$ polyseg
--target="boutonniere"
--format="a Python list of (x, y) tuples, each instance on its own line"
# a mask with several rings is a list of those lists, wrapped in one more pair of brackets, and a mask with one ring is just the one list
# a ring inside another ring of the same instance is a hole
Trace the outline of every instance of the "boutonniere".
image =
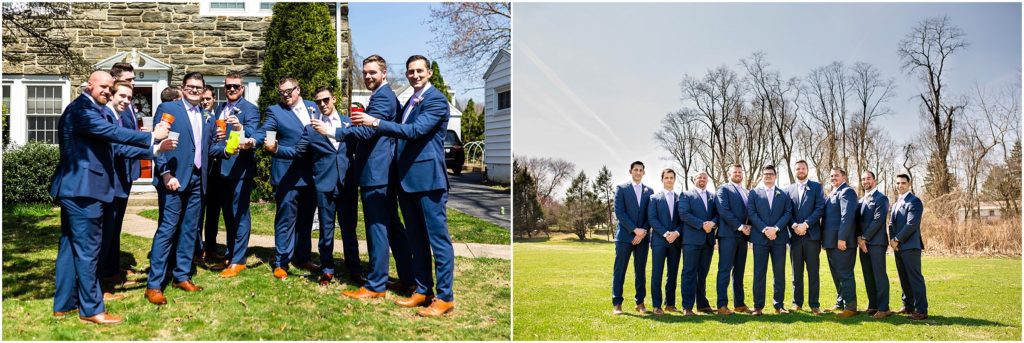
[(206, 109), (205, 108), (202, 112), (204, 117), (204, 120), (208, 121), (210, 119), (211, 115), (210, 111)]
[(308, 109), (309, 112), (312, 113), (316, 113), (316, 108), (312, 106), (309, 106)]
[(232, 111), (235, 116), (238, 116), (240, 113), (241, 112), (239, 108), (236, 107), (232, 109), (234, 110)]
[(777, 188), (774, 193), (775, 193), (775, 196), (777, 196), (781, 195), (781, 193)]

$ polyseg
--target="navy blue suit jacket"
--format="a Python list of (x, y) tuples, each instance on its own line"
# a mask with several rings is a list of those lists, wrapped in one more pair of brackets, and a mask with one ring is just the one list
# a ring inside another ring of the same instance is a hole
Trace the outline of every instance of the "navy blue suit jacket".
[[(807, 222), (808, 226), (807, 233), (803, 236), (791, 235), (791, 239), (795, 240), (808, 238), (813, 241), (821, 241), (821, 219), (824, 212), (825, 203), (824, 194), (820, 183), (814, 181), (808, 180), (805, 186), (803, 198), (798, 205), (799, 192), (798, 191), (799, 183), (795, 183), (786, 187), (785, 190), (791, 202), (791, 223), (799, 224)], [(787, 229), (791, 229), (791, 225), (787, 225)]]
[(872, 245), (884, 245), (888, 244), (888, 240), (886, 230), (886, 218), (889, 208), (888, 198), (879, 191), (875, 191), (867, 201), (858, 200), (857, 223), (857, 235), (865, 237), (867, 244)]
[[(219, 170), (216, 171), (222, 178), (235, 180), (242, 179), (251, 178), (255, 176), (255, 149), (249, 149), (247, 150), (240, 150), (235, 154), (221, 158)], [(242, 125), (246, 137), (254, 137), (255, 134), (259, 127), (259, 111), (257, 106), (241, 97), (236, 104), (237, 113), (236, 116)], [(214, 115), (219, 118), (229, 104), (225, 103), (216, 109)], [(222, 151), (226, 146), (227, 137), (216, 143)], [(229, 130), (234, 130), (229, 124)]]
[(58, 122), (58, 140), (60, 152), (60, 159), (53, 175), (49, 194), (56, 198), (84, 197), (110, 203), (114, 196), (115, 171), (112, 142), (124, 143), (143, 148), (151, 147), (152, 134), (123, 128), (113, 122), (113, 118), (104, 114), (102, 109), (83, 94), (65, 108)]
[[(335, 137), (355, 137), (359, 140), (353, 165), (354, 171), (359, 177), (359, 185), (364, 186), (380, 186), (389, 184), (392, 164), (395, 155), (397, 139), (391, 136), (383, 135), (371, 127), (359, 126), (338, 128), (335, 133)], [(400, 106), (398, 99), (389, 85), (383, 84), (372, 94), (365, 113), (382, 121), (396, 122), (399, 118), (398, 110)]]
[(654, 191), (642, 183), (641, 198), (638, 206), (635, 193), (631, 182), (628, 182), (617, 186), (615, 198), (615, 214), (618, 221), (617, 230), (615, 236), (615, 241), (627, 242), (631, 242), (635, 235), (633, 230), (637, 228), (646, 229), (650, 229), (650, 225), (647, 217), (650, 198)]
[[(293, 147), (279, 146), (278, 154), (299, 155), (311, 153), (315, 185), (318, 192), (331, 192), (336, 190), (339, 185), (347, 185), (346, 177), (351, 163), (351, 156), (350, 149), (355, 146), (354, 139), (350, 138), (345, 141), (340, 141), (336, 149), (330, 139), (320, 134), (311, 126), (305, 126), (305, 131), (299, 142)], [(350, 119), (346, 116), (339, 116), (341, 123), (351, 123)], [(293, 150), (282, 153), (281, 149)]]
[(683, 244), (690, 245), (701, 245), (714, 246), (715, 232), (707, 233), (703, 230), (703, 223), (706, 221), (713, 221), (716, 225), (720, 222), (716, 207), (713, 193), (707, 192), (708, 201), (706, 209), (704, 203), (696, 189), (692, 189), (683, 193), (681, 201), (679, 201), (677, 212), (682, 220), (683, 224)]
[[(669, 206), (664, 192), (658, 192), (650, 196), (650, 200), (647, 209), (647, 218), (652, 229), (651, 240), (651, 246), (663, 246), (671, 244), (662, 235), (670, 231), (681, 232), (682, 228), (678, 210), (674, 209), (674, 216), (669, 213)], [(679, 236), (672, 244), (678, 246), (684, 237)], [(679, 195), (674, 193), (674, 200), (678, 203), (679, 199)], [(628, 191), (632, 191), (631, 185)]]
[(908, 193), (904, 200), (904, 202), (896, 211), (893, 215), (889, 225), (889, 232), (891, 237), (899, 241), (898, 247), (902, 250), (919, 249), (923, 249), (923, 244), (920, 232), (920, 226), (924, 208), (921, 200), (912, 193)]
[[(114, 143), (113, 147), (114, 155), (114, 166), (116, 177), (119, 182), (115, 182), (115, 196), (121, 198), (127, 198), (131, 190), (132, 184), (135, 180), (139, 178), (141, 173), (138, 159), (155, 159), (152, 148), (144, 148), (118, 143)], [(121, 127), (133, 130), (138, 130), (137, 123), (130, 107), (120, 114), (120, 121), (118, 122)], [(113, 122), (118, 118), (112, 117)], [(112, 115), (112, 112), (108, 112), (107, 115)]]
[(739, 225), (749, 224), (747, 206), (744, 204), (742, 196), (732, 183), (726, 183), (718, 188), (716, 195), (716, 208), (719, 219), (719, 229), (717, 230), (716, 237), (723, 238), (735, 237), (739, 238), (746, 237), (742, 232), (738, 231)]
[(822, 248), (838, 248), (838, 240), (842, 240), (846, 241), (847, 249), (856, 248), (856, 234), (855, 229), (857, 205), (857, 197), (853, 189), (844, 183), (827, 198), (823, 220)]
[[(181, 187), (175, 192), (181, 192), (185, 191), (193, 175), (195, 149), (200, 149), (202, 163), (201, 170), (201, 190), (205, 194), (208, 173), (210, 165), (210, 156), (223, 157), (224, 153), (222, 146), (219, 151), (213, 144), (216, 133), (216, 126), (213, 117), (205, 118), (199, 117), (203, 121), (200, 131), (202, 136), (199, 141), (200, 146), (196, 146), (192, 129), (191, 119), (186, 110), (184, 99), (161, 103), (155, 113), (159, 114), (157, 118), (162, 117), (163, 113), (168, 113), (174, 116), (175, 120), (171, 125), (171, 131), (179, 133), (177, 149), (162, 153), (155, 160), (155, 169), (153, 182), (155, 187), (166, 190), (162, 178), (163, 173), (168, 172), (179, 181)], [(158, 124), (159, 120), (154, 120), (154, 127)]]
[[(446, 134), (450, 114), (449, 105), (444, 95), (434, 87), (430, 87), (421, 94), (422, 99), (411, 110), (405, 124), (401, 124), (401, 114), (396, 122), (381, 120), (377, 129), (381, 134), (398, 138), (396, 164), (399, 182), (403, 190), (410, 193), (438, 190), (447, 190), (449, 186), (444, 159), (445, 155), (443, 145)], [(405, 106), (410, 106), (414, 99), (410, 99)]]
[[(293, 149), (280, 149), (284, 147), (293, 147), (299, 143), (305, 131), (304, 125), (290, 108), (279, 103), (269, 107), (265, 111), (265, 119), (263, 124), (253, 137), (256, 141), (257, 146), (262, 146), (266, 136), (266, 131), (277, 131), (278, 152), (273, 155), (271, 170), (271, 185), (290, 187), (313, 185), (312, 174), (312, 162), (309, 154)], [(316, 105), (310, 101), (303, 100), (304, 105), (312, 118), (320, 118), (321, 114)]]
[[(774, 188), (772, 194), (767, 194), (768, 189), (761, 187), (750, 190), (748, 197), (748, 216), (752, 224), (751, 233), (751, 242), (762, 246), (769, 245), (784, 245), (789, 242), (790, 232), (788, 228), (791, 218), (791, 202), (788, 197), (777, 187)], [(771, 226), (777, 227), (779, 230), (774, 241), (770, 240), (762, 230)], [(772, 197), (771, 207), (769, 207), (768, 197)]]

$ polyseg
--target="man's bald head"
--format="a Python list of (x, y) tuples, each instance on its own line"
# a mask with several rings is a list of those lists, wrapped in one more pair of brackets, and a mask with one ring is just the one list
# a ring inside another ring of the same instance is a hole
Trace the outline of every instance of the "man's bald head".
[(91, 73), (87, 84), (86, 89), (90, 96), (101, 106), (105, 105), (111, 99), (112, 93), (111, 89), (115, 79), (106, 71), (98, 70)]

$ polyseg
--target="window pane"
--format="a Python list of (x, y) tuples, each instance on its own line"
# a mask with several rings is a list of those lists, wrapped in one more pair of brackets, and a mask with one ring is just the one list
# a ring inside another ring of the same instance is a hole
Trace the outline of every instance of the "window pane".
[(506, 109), (511, 107), (511, 100), (510, 91), (506, 91), (498, 93), (498, 109)]
[(274, 3), (275, 2), (261, 2), (260, 5), (260, 10), (272, 10)]
[(29, 141), (34, 140), (52, 144), (57, 144), (57, 123), (60, 117), (62, 108), (61, 99), (61, 86), (28, 86), (27, 91), (28, 95), (27, 100), (28, 108), (27, 115), (27, 132)]
[(244, 1), (232, 1), (228, 2), (211, 2), (210, 7), (212, 9), (239, 9), (244, 10), (245, 6)]

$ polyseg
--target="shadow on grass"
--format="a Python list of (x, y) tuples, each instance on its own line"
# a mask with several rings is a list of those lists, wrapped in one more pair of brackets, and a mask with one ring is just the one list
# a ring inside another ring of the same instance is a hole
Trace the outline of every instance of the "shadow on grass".
[(905, 316), (894, 315), (884, 319), (875, 319), (863, 313), (847, 319), (840, 319), (834, 314), (826, 313), (817, 316), (806, 313), (794, 313), (783, 315), (766, 314), (762, 316), (742, 315), (735, 314), (727, 316), (711, 315), (686, 316), (678, 315), (644, 315), (628, 312), (624, 315), (665, 323), (690, 323), (713, 322), (736, 325), (752, 322), (783, 323), (787, 324), (796, 323), (812, 323), (835, 322), (846, 324), (855, 324), (880, 322), (898, 326), (905, 325), (946, 325), (979, 326), (1012, 327), (1011, 326), (996, 322), (981, 319), (949, 316), (931, 316), (927, 319), (922, 321), (914, 321)]
[(2, 234), (3, 240), (3, 297), (14, 299), (41, 299), (53, 297), (54, 267), (55, 256), (38, 253), (50, 247), (54, 248), (59, 244), (60, 230), (59, 224), (53, 224), (52, 219), (59, 217), (59, 212), (50, 213), (48, 208), (44, 211), (5, 211)]

